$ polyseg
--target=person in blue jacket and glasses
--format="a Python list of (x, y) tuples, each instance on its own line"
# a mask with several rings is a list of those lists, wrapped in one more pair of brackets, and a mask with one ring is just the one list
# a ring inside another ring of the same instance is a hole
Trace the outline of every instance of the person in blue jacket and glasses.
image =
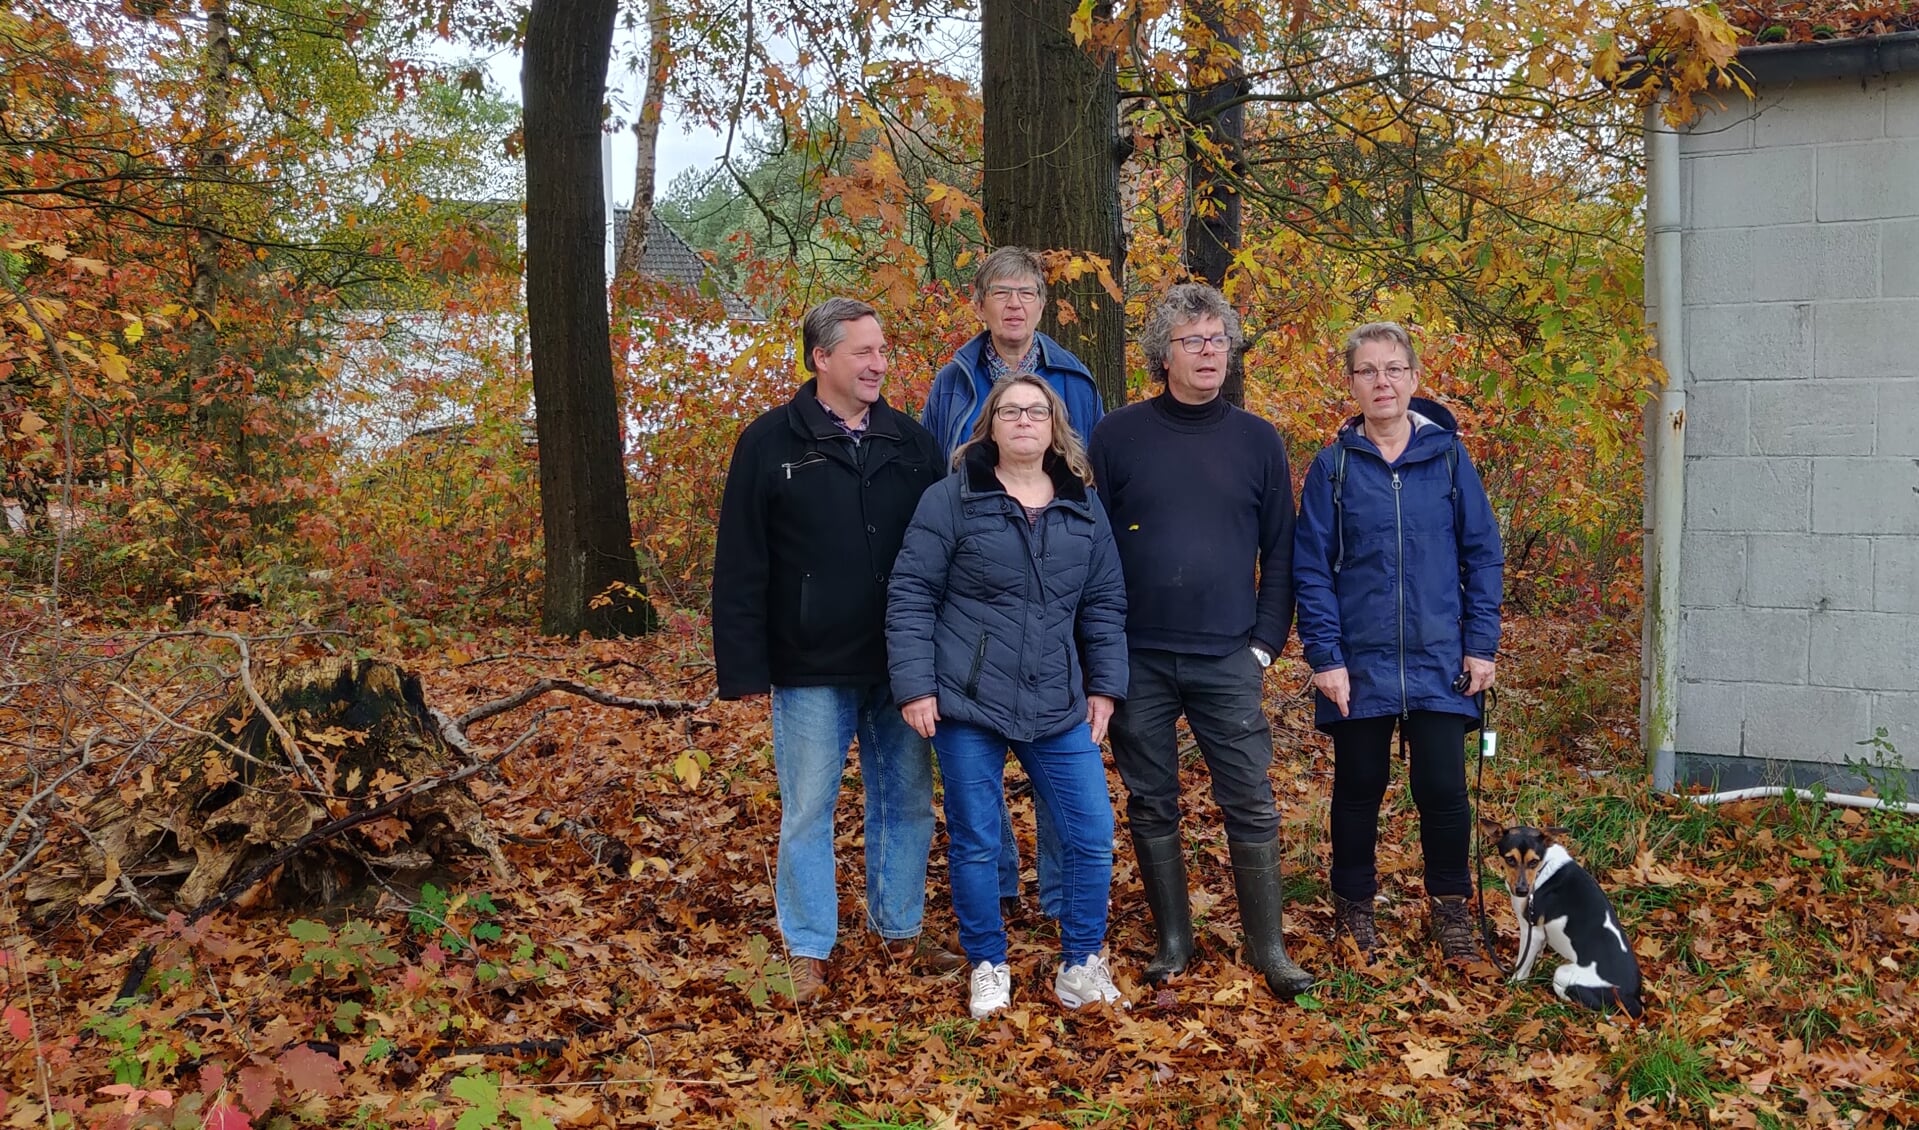
[[(991, 252), (982, 261), (973, 279), (972, 308), (985, 327), (937, 372), (921, 420), (950, 459), (972, 436), (988, 394), (1003, 377), (1029, 372), (1042, 378), (1066, 405), (1066, 421), (1077, 436), (1088, 437), (1105, 412), (1093, 375), (1075, 355), (1038, 329), (1048, 296), (1042, 262), (1032, 251), (1010, 245)], [(1037, 874), (1041, 908), (1049, 918), (1060, 918), (1059, 845), (1043, 801), (1036, 801)], [(998, 872), (1003, 914), (1016, 915), (1020, 891), (1020, 858), (1010, 813), (1001, 797), (1001, 847)]]
[(1344, 349), (1345, 377), (1360, 409), (1314, 459), (1306, 476), (1295, 531), (1294, 577), (1299, 635), (1316, 691), (1316, 726), (1333, 738), (1335, 768), (1331, 808), (1331, 876), (1337, 935), (1350, 936), (1364, 957), (1379, 945), (1375, 919), (1377, 822), (1390, 775), (1395, 728), (1410, 749), (1408, 771), (1420, 822), (1425, 885), (1434, 933), (1445, 962), (1472, 961), (1477, 955), (1470, 912), (1470, 818), (1463, 737), (1480, 719), (1479, 694), (1492, 686), (1501, 631), (1503, 552), (1494, 512), (1473, 464), (1461, 446), (1454, 416), (1435, 401), (1418, 397), (1419, 359), (1406, 329), (1384, 321), (1351, 332)]

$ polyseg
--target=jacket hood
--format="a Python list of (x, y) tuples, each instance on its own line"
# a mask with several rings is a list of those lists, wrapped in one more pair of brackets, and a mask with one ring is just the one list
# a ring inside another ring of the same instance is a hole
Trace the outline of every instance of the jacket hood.
[[(1074, 374), (1092, 380), (1092, 374), (1077, 357), (1046, 334), (1037, 332), (1034, 336), (1040, 351), (1039, 363), (1042, 370)], [(990, 347), (990, 332), (983, 331), (956, 352), (955, 360), (962, 364), (968, 373), (978, 373), (984, 361), (985, 350)]]
[[(1432, 457), (1447, 450), (1457, 439), (1457, 421), (1452, 412), (1437, 401), (1415, 396), (1409, 403), (1409, 413), (1413, 418), (1414, 432), (1401, 459), (1419, 460)], [(1355, 414), (1342, 425), (1335, 439), (1336, 444), (1376, 453), (1377, 449), (1360, 431), (1364, 414)]]
[[(999, 453), (996, 444), (989, 439), (966, 448), (962, 463), (962, 472), (966, 477), (964, 494), (1007, 493), (995, 474)], [(1052, 480), (1057, 500), (1083, 505), (1087, 499), (1087, 485), (1070, 470), (1056, 453), (1049, 451), (1043, 459), (1042, 466)]]
[[(1424, 418), (1425, 423), (1436, 425), (1449, 433), (1457, 433), (1457, 419), (1451, 411), (1439, 403), (1427, 398), (1414, 396), (1409, 403), (1409, 413)], [(1357, 435), (1364, 418), (1362, 414), (1355, 414), (1347, 419), (1338, 431), (1342, 440), (1349, 434)], [(1416, 419), (1416, 433), (1425, 429)]]

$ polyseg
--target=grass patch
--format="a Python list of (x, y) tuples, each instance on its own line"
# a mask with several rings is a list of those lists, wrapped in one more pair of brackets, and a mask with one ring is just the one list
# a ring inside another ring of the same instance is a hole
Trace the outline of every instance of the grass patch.
[(1807, 1050), (1814, 1049), (1827, 1038), (1838, 1033), (1842, 1025), (1839, 1017), (1816, 1004), (1789, 1013), (1785, 1018), (1782, 1027), (1787, 1034), (1800, 1040)]
[(1711, 1075), (1711, 1063), (1701, 1050), (1680, 1034), (1668, 1031), (1642, 1030), (1615, 1050), (1608, 1064), (1609, 1072), (1624, 1082), (1629, 1098), (1635, 1101), (1653, 1101), (1670, 1110), (1689, 1110), (1710, 1107), (1715, 1093), (1732, 1090), (1732, 1085)]
[(1568, 829), (1570, 839), (1578, 845), (1576, 856), (1587, 871), (1602, 879), (1607, 872), (1632, 862), (1645, 838), (1647, 819), (1642, 800), (1611, 794), (1594, 794), (1574, 799), (1561, 814), (1559, 823)]
[(1326, 876), (1317, 869), (1309, 870), (1295, 868), (1284, 873), (1282, 881), (1284, 900), (1294, 903), (1309, 902), (1330, 898), (1330, 886)]
[(870, 1113), (842, 1104), (823, 1122), (800, 1121), (793, 1124), (797, 1130), (898, 1130), (930, 1130), (927, 1122), (889, 1107), (878, 1113)]

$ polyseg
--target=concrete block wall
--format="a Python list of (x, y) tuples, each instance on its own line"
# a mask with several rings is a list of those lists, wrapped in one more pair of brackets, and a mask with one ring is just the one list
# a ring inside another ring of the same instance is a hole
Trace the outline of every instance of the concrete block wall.
[(1782, 777), (1819, 777), (1819, 769), (1871, 752), (1859, 744), (1884, 727), (1908, 769), (1919, 769), (1919, 74), (1797, 82), (1708, 115), (1681, 136), (1687, 411), (1685, 516), (1681, 576), (1680, 687), (1675, 745), (1682, 781), (1718, 779), (1727, 787)]

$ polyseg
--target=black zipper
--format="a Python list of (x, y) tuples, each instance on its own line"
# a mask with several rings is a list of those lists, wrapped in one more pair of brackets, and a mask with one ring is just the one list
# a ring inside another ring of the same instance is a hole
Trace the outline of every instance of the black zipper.
[(982, 631), (976, 648), (964, 693), (966, 698), (973, 698), (977, 696), (978, 685), (987, 643), (987, 633)]

